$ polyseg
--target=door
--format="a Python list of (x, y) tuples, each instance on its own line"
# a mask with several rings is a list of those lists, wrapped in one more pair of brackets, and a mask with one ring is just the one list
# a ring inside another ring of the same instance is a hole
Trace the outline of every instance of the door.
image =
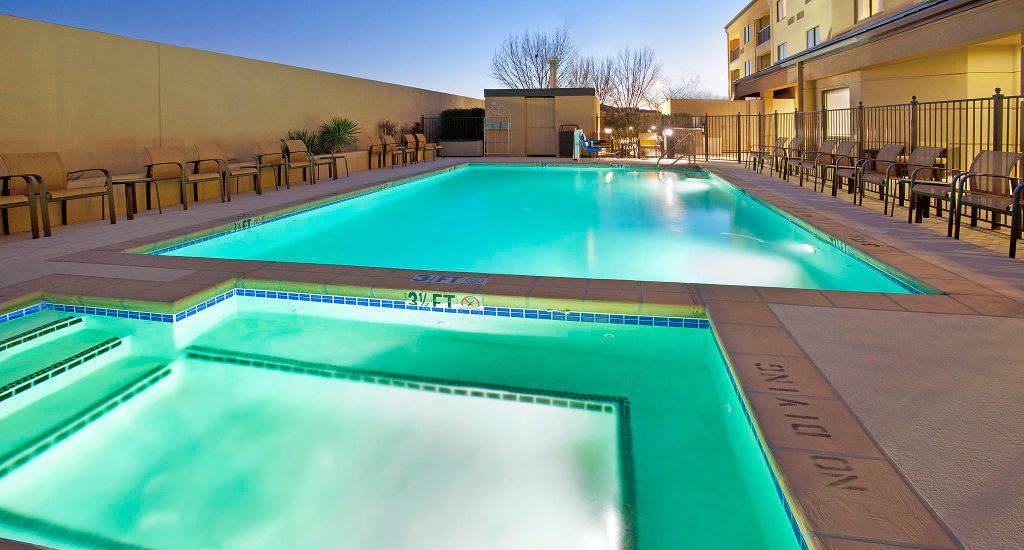
[(557, 152), (557, 144), (555, 126), (555, 97), (526, 97), (526, 117), (527, 121), (526, 144), (526, 155), (531, 156), (555, 156)]

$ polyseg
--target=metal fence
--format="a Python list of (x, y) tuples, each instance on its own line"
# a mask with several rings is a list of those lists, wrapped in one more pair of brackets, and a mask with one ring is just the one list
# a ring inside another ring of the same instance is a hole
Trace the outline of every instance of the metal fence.
[(484, 134), (484, 117), (421, 117), (421, 126), (426, 137), (429, 142), (460, 140), (483, 140)]
[[(735, 160), (740, 162), (756, 147), (775, 145), (777, 138), (802, 137), (805, 149), (814, 149), (825, 139), (852, 140), (858, 142), (858, 154), (867, 155), (888, 143), (902, 144), (908, 153), (918, 146), (937, 146), (945, 149), (945, 165), (953, 169), (967, 170), (975, 156), (982, 150), (1021, 151), (1024, 143), (1024, 96), (1005, 96), (997, 89), (993, 96), (981, 98), (920, 102), (913, 98), (909, 103), (878, 106), (859, 105), (851, 108), (787, 113), (708, 115), (697, 117), (696, 124), (703, 129), (706, 142), (703, 149), (705, 160)], [(1024, 171), (1024, 166), (1019, 166), (1018, 175)]]

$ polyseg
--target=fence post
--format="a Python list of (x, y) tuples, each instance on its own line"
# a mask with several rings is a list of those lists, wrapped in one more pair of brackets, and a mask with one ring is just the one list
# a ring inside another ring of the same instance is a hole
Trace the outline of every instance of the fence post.
[(864, 113), (863, 101), (858, 101), (857, 118), (857, 138), (860, 149), (860, 153), (862, 156), (865, 149)]
[(993, 150), (998, 151), (1002, 151), (1003, 131), (1003, 100), (1005, 96), (1001, 93), (1001, 88), (996, 87), (993, 99), (993, 143), (992, 141)]
[(918, 144), (918, 102), (915, 94), (912, 99), (909, 105), (910, 113), (910, 152), (917, 148)]
[(737, 162), (742, 164), (742, 115), (737, 111), (736, 118), (737, 155)]
[(773, 117), (773, 138), (772, 145), (774, 146), (778, 141), (779, 134), (778, 129), (778, 117), (779, 113), (775, 109)]
[(705, 156), (705, 161), (709, 161), (709, 146), (708, 123), (709, 117), (707, 113), (705, 113), (703, 125), (704, 142)]

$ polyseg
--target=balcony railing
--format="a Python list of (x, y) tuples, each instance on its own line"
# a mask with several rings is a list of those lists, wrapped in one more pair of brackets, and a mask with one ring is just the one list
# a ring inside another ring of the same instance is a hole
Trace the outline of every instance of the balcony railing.
[(740, 54), (740, 48), (738, 47), (730, 50), (730, 57), (729, 55), (730, 62), (734, 61), (738, 59)]
[(771, 26), (767, 26), (757, 31), (757, 46), (762, 45), (767, 42), (771, 39)]

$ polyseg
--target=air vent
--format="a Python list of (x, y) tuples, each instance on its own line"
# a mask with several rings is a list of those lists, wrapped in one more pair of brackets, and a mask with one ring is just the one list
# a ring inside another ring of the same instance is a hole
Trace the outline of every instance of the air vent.
[(795, 22), (795, 17), (790, 17), (787, 22), (787, 24), (791, 25), (792, 24)]
[(796, 18), (798, 20), (802, 19), (804, 16), (804, 11), (802, 10), (797, 13)]

